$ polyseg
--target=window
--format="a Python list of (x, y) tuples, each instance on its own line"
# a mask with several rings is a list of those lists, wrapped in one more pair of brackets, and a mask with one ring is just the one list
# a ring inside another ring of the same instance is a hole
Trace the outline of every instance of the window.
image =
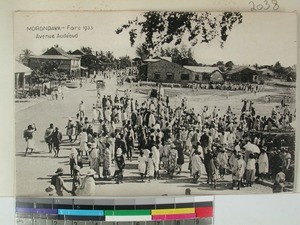
[(173, 73), (169, 73), (169, 71), (166, 75), (166, 80), (169, 81), (173, 81), (174, 79), (174, 74)]
[(154, 79), (157, 80), (161, 79), (160, 78), (160, 73), (155, 73), (154, 75)]
[(189, 74), (181, 74), (181, 80), (189, 80)]
[(199, 78), (199, 74), (196, 74), (195, 77), (195, 81), (199, 81), (200, 79)]

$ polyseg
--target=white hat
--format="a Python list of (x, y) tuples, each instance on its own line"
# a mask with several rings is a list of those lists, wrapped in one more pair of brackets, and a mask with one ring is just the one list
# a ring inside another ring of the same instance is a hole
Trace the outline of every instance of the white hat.
[(157, 150), (156, 146), (154, 146), (151, 148), (152, 152), (155, 150)]
[(121, 154), (122, 156), (122, 149), (120, 148), (118, 148), (116, 152), (116, 154), (120, 156)]
[(51, 185), (44, 190), (47, 192), (53, 192), (51, 191), (55, 190), (55, 186), (53, 185)]
[(72, 121), (72, 118), (70, 117), (67, 119), (70, 121)]

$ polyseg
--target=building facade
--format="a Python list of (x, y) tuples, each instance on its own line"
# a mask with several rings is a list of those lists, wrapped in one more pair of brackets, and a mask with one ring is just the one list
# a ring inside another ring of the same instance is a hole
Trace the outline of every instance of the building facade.
[(34, 70), (36, 69), (40, 69), (44, 63), (51, 63), (57, 67), (57, 72), (62, 73), (64, 73), (71, 76), (72, 77), (76, 77), (80, 76), (81, 69), (81, 58), (74, 55), (71, 55), (67, 53), (62, 49), (58, 47), (52, 47), (45, 52), (41, 55), (35, 56), (31, 56), (29, 59), (29, 67)]
[(32, 70), (28, 67), (18, 62), (15, 62), (15, 89), (16, 91), (21, 90), (25, 91), (24, 90), (29, 88), (29, 82), (30, 76), (32, 72)]
[(239, 66), (229, 71), (225, 74), (226, 81), (242, 83), (258, 83), (260, 82), (260, 78), (259, 74), (256, 70), (255, 68), (243, 66)]
[[(140, 79), (143, 80), (155, 82), (160, 83), (178, 83), (184, 86), (188, 84), (189, 83), (194, 81), (197, 74), (197, 73), (185, 68), (178, 64), (168, 61), (170, 60), (162, 59), (152, 59), (154, 60), (149, 60), (141, 67), (140, 72)], [(199, 80), (203, 79), (199, 76)]]

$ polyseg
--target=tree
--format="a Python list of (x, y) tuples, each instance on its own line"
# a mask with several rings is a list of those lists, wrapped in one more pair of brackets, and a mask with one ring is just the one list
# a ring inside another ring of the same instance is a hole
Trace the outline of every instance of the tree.
[(199, 65), (193, 57), (193, 54), (191, 50), (191, 48), (188, 48), (184, 45), (183, 44), (180, 48), (176, 47), (170, 48), (170, 47), (163, 49), (165, 48), (161, 48), (159, 52), (159, 55), (163, 57), (170, 57), (172, 58), (172, 62), (182, 65), (197, 66), (195, 65)]
[(99, 61), (102, 65), (103, 66), (101, 66), (103, 70), (109, 69), (112, 68), (116, 68), (118, 63), (117, 62), (116, 58), (114, 57), (113, 52), (109, 51), (106, 52), (102, 51), (98, 51), (97, 53), (97, 57)]
[(32, 57), (33, 53), (32, 51), (28, 49), (23, 49), (25, 50), (22, 50), (20, 55), (19, 56), (17, 60), (18, 61), (23, 64), (27, 66), (29, 65), (29, 59), (31, 55)]
[(81, 49), (81, 51), (88, 55), (92, 55), (92, 48), (90, 47), (86, 47), (82, 46)]
[(234, 65), (235, 64), (231, 61), (229, 61), (225, 63), (225, 67), (228, 69), (232, 69), (232, 68)]
[(118, 59), (119, 67), (121, 69), (126, 69), (124, 68), (129, 67), (131, 66), (131, 62), (130, 57), (126, 55), (127, 56), (123, 56)]
[(225, 72), (226, 70), (226, 68), (223, 61), (217, 61), (216, 65), (215, 63), (214, 66), (218, 67), (220, 71)]
[(219, 61), (215, 64), (218, 66), (224, 66), (224, 62), (223, 61)]
[(289, 73), (289, 72), (288, 68), (283, 67), (280, 63), (279, 61), (275, 63), (273, 67), (272, 65), (272, 70), (276, 73), (278, 74), (279, 78), (284, 79), (286, 80)]
[(131, 45), (133, 46), (138, 36), (138, 32), (145, 36), (145, 45), (148, 49), (152, 50), (164, 44), (171, 43), (177, 45), (181, 44), (186, 35), (188, 40), (193, 46), (200, 42), (201, 43), (208, 43), (217, 38), (218, 38), (221, 48), (226, 40), (227, 40), (228, 34), (232, 29), (234, 24), (238, 23), (238, 24), (242, 23), (242, 14), (238, 12), (226, 12), (219, 14), (215, 14), (207, 12), (200, 13), (190, 12), (160, 12), (150, 11), (145, 13), (133, 20), (128, 21), (128, 23), (124, 24), (116, 30), (117, 35), (126, 30), (128, 30)]
[(53, 74), (53, 73), (58, 71), (58, 67), (60, 66), (61, 62), (61, 60), (48, 60), (50, 61), (45, 61), (41, 63), (39, 70), (42, 73), (40, 74), (45, 74), (49, 75)]
[[(48, 60), (50, 61), (45, 61), (39, 62), (35, 68), (33, 70), (30, 77), (30, 83), (31, 87), (36, 86), (34, 85), (44, 84), (45, 82), (54, 81), (60, 81), (61, 79), (61, 75), (62, 74), (58, 73), (59, 67), (61, 65), (62, 61), (60, 60)], [(51, 87), (51, 82), (50, 85)]]
[(100, 64), (98, 57), (95, 55), (94, 55), (91, 47), (88, 47), (82, 46), (80, 50), (86, 54), (81, 57), (81, 65), (84, 67), (88, 68), (88, 71), (94, 71), (92, 70), (98, 71), (96, 70), (100, 69)]
[(150, 57), (151, 55), (149, 50), (148, 50), (146, 45), (144, 44), (140, 45), (136, 48), (136, 55), (140, 58), (141, 58), (142, 61)]
[(81, 65), (84, 67), (88, 68), (88, 71), (97, 70), (98, 70), (99, 65), (99, 61), (97, 57), (96, 56), (91, 54), (88, 54), (81, 57)]

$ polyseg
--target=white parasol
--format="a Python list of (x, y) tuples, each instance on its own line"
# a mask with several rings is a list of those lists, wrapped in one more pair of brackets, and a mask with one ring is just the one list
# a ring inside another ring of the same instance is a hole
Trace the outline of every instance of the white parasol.
[(260, 151), (260, 150), (258, 146), (249, 142), (244, 146), (244, 147), (246, 151), (248, 151), (254, 153), (258, 153), (259, 155)]

